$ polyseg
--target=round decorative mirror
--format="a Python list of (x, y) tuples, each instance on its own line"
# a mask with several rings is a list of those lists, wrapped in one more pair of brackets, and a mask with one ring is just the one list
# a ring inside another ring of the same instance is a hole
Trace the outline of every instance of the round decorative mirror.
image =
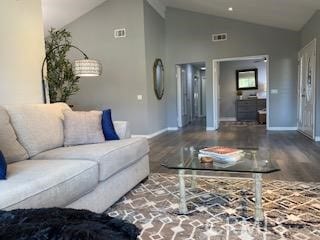
[(164, 67), (161, 59), (156, 59), (153, 68), (153, 72), (154, 86), (154, 90), (157, 98), (160, 100), (162, 99), (164, 92)]

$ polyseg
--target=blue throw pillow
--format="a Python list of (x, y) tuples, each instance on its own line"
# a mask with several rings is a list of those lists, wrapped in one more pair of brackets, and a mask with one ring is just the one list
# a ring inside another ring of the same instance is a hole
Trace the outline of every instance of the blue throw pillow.
[(6, 178), (7, 168), (7, 164), (5, 159), (1, 151), (0, 152), (0, 180), (5, 180)]
[(107, 109), (109, 110), (104, 110), (102, 116), (102, 125), (103, 133), (105, 137), (106, 140), (120, 140), (120, 139), (115, 130), (112, 119), (111, 113), (111, 109)]

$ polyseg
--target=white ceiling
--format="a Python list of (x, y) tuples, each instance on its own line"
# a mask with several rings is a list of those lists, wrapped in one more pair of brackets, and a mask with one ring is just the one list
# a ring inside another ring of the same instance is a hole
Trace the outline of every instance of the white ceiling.
[(47, 34), (49, 29), (52, 27), (59, 29), (64, 26), (78, 18), (91, 10), (107, 0), (42, 0), (42, 10), (44, 25), (45, 34)]
[[(303, 26), (320, 6), (320, 0), (147, 0), (163, 17), (165, 13), (165, 7), (172, 7), (191, 11), (213, 15), (265, 25), (299, 31)], [(98, 6), (107, 0), (42, 0), (42, 6), (44, 22), (45, 34), (52, 27), (59, 29)], [(227, 9), (232, 6), (234, 10), (230, 13)]]
[[(160, 0), (164, 5), (187, 10), (197, 12), (213, 15), (255, 23), (270, 26), (294, 30), (300, 30), (308, 20), (309, 20), (316, 10), (320, 9), (320, 0)], [(233, 12), (228, 11), (228, 7), (233, 7)]]

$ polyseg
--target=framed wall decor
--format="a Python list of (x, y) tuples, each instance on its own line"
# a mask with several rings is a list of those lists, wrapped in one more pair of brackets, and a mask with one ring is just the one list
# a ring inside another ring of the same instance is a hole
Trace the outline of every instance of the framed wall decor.
[(237, 70), (236, 73), (236, 84), (237, 90), (251, 90), (258, 89), (258, 69), (254, 68), (256, 69), (251, 69)]
[(164, 67), (161, 59), (156, 59), (154, 63), (153, 70), (154, 89), (157, 99), (160, 100), (162, 99), (164, 92)]

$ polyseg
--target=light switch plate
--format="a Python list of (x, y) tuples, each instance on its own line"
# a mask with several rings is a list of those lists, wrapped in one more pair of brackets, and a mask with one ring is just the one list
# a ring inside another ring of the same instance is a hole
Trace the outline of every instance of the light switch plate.
[(140, 100), (144, 99), (143, 98), (143, 96), (141, 95), (137, 95), (137, 99)]
[(278, 89), (271, 89), (271, 94), (278, 94)]

